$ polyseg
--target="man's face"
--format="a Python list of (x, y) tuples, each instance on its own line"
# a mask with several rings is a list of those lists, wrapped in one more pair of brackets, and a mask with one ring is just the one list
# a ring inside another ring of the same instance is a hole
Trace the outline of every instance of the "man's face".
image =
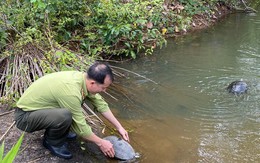
[(110, 85), (112, 83), (109, 77), (107, 76), (106, 75), (104, 82), (104, 84), (101, 84), (95, 81), (91, 81), (90, 86), (88, 89), (88, 91), (92, 94), (94, 94), (102, 92), (106, 90)]

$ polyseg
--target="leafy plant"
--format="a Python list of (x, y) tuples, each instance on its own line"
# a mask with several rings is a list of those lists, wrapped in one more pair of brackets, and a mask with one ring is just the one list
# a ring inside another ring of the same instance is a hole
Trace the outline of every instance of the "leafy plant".
[(90, 63), (97, 59), (101, 59), (121, 56), (135, 59), (141, 54), (152, 54), (155, 47), (161, 47), (166, 44), (165, 36), (168, 34), (173, 34), (187, 31), (191, 25), (193, 16), (197, 14), (210, 13), (210, 11), (220, 0), (171, 0), (167, 1), (161, 0), (146, 0), (142, 1), (138, 0), (127, 1), (115, 0), (41, 0), (2, 0), (0, 3), (0, 75), (0, 101), (15, 101), (33, 81), (47, 73), (63, 70), (83, 70), (87, 68)]
[(3, 163), (9, 163), (13, 162), (13, 161), (17, 155), (20, 147), (21, 146), (24, 135), (24, 132), (20, 137), (16, 143), (11, 149), (5, 156), (3, 156), (4, 154), (4, 141), (2, 144), (0, 148), (0, 162)]

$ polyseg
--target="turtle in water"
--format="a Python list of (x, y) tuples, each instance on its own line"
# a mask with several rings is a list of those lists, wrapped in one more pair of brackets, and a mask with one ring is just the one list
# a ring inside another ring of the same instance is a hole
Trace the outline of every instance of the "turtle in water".
[(241, 80), (239, 81), (234, 81), (231, 83), (229, 85), (226, 89), (227, 89), (229, 93), (238, 94), (242, 94), (247, 92), (248, 88), (248, 86), (246, 82)]
[(108, 136), (102, 139), (104, 139), (110, 141), (113, 145), (113, 146), (115, 153), (115, 158), (122, 160), (131, 160), (139, 157), (137, 152), (136, 154), (134, 150), (132, 147), (129, 143), (122, 139), (116, 136)]

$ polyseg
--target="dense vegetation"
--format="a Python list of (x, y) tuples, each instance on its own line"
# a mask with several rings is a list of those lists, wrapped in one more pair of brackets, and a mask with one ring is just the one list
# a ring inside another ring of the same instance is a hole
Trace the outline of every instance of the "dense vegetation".
[(147, 0), (143, 1), (139, 0), (35, 0), (1, 0), (0, 5), (0, 103), (9, 99), (14, 100), (20, 96), (30, 83), (46, 73), (55, 71), (72, 69), (83, 70), (94, 60), (115, 57), (124, 57), (135, 58), (140, 54), (152, 54), (154, 48), (161, 47), (166, 44), (165, 36), (170, 34), (172, 35), (188, 31), (190, 27), (198, 25), (194, 21), (194, 16), (203, 15), (203, 19), (211, 19), (218, 10), (219, 5), (231, 6), (235, 6), (237, 1), (233, 0), (222, 1), (218, 0)]

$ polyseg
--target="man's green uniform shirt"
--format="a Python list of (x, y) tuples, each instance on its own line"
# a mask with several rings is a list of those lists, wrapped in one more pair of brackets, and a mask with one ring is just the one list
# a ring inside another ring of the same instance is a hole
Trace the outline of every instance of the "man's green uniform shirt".
[(89, 136), (92, 132), (91, 128), (86, 122), (85, 117), (82, 111), (82, 107), (81, 106), (85, 98), (91, 102), (95, 108), (100, 112), (104, 112), (109, 110), (108, 104), (104, 100), (99, 94), (93, 95), (88, 92), (86, 86), (86, 74), (82, 72), (74, 71), (65, 71), (61, 72), (58, 72), (46, 75), (35, 81), (24, 93), (17, 103), (17, 106), (25, 111), (32, 111), (42, 109), (62, 108), (66, 108), (70, 110), (72, 114), (73, 121), (71, 127), (72, 130), (76, 132), (80, 136)]

